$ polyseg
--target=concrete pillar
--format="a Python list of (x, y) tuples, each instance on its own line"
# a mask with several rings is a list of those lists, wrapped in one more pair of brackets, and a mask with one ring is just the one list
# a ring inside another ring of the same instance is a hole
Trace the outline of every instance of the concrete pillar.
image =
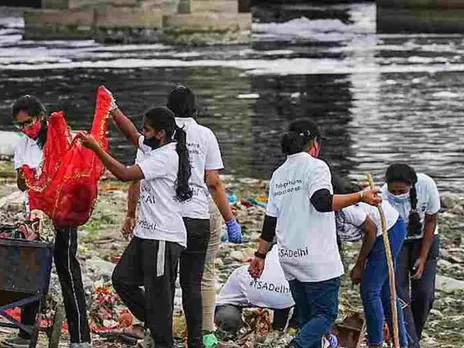
[(37, 39), (41, 40), (48, 39), (87, 39), (92, 38), (93, 32), (94, 11), (91, 9), (87, 10), (83, 9), (75, 10), (66, 9), (62, 10), (50, 9), (44, 10), (28, 10), (24, 11), (25, 30), (24, 38), (29, 39)]
[(161, 34), (169, 43), (179, 43), (244, 42), (249, 40), (251, 24), (251, 13), (239, 13), (239, 0), (42, 0), (44, 10), (28, 12), (25, 16), (26, 37), (32, 38), (49, 39), (57, 38), (70, 39), (88, 37), (93, 33), (97, 40), (121, 41), (125, 42), (158, 41)]
[(68, 9), (69, 7), (69, 0), (42, 0), (42, 8), (47, 9)]
[(177, 13), (178, 11), (179, 3), (183, 1), (181, 0), (139, 0), (138, 5), (139, 7), (144, 8), (153, 8), (153, 7), (161, 9), (163, 12), (163, 14), (168, 14)]
[(230, 14), (239, 12), (239, 2), (241, 1), (235, 0), (180, 0), (178, 9), (178, 13), (184, 14), (191, 13), (226, 13)]

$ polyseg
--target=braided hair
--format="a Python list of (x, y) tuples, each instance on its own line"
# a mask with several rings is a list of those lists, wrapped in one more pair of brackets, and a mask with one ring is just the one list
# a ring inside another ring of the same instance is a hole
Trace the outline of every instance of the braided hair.
[(418, 201), (416, 188), (416, 184), (418, 180), (416, 172), (413, 168), (406, 164), (395, 163), (389, 166), (386, 172), (385, 179), (387, 184), (394, 182), (401, 182), (405, 183), (410, 186), (410, 197), (411, 210), (409, 216), (409, 222), (407, 227), (408, 235), (420, 235), (422, 232), (423, 226), (420, 220), (420, 216), (417, 210), (417, 205)]

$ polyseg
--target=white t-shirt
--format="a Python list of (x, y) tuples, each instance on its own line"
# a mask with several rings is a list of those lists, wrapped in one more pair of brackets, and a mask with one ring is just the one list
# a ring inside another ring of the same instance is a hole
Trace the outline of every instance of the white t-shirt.
[[(347, 242), (354, 242), (363, 238), (363, 231), (361, 228), (362, 224), (364, 223), (368, 216), (372, 219), (376, 226), (377, 230), (377, 236), (382, 235), (382, 229), (381, 218), (377, 208), (365, 203), (358, 203), (360, 204), (353, 205), (336, 212), (336, 221), (337, 233), (342, 241)], [(398, 220), (399, 214), (390, 204), (387, 200), (382, 201), (382, 208), (386, 219), (387, 231), (395, 225)]]
[(31, 168), (37, 168), (41, 165), (43, 158), (43, 150), (39, 148), (36, 141), (24, 135), (18, 142), (15, 148), (14, 155), (14, 169), (16, 170), (20, 169), (23, 165), (27, 165)]
[[(140, 182), (139, 214), (136, 225), (134, 229), (134, 235), (140, 238), (145, 239), (161, 240), (178, 243), (185, 247), (186, 245), (186, 231), (181, 212), (181, 204), (176, 198), (176, 186), (178, 167), (178, 156), (176, 150), (176, 143), (172, 142), (157, 149), (145, 152), (142, 158), (138, 158), (137, 164), (141, 169), (145, 178)], [(138, 144), (143, 143), (143, 136)]]
[[(27, 136), (23, 136), (18, 142), (15, 148), (14, 155), (14, 169), (16, 170), (21, 169), (22, 165), (26, 165), (33, 169), (36, 169), (36, 175), (40, 175), (40, 168), (42, 164), (43, 158), (43, 151), (38, 145), (36, 141), (32, 139)], [(25, 202), (25, 211), (27, 215), (30, 211), (29, 202), (27, 191), (24, 192)]]
[(266, 215), (277, 218), (276, 234), (278, 243), (280, 261), (287, 280), (292, 280), (296, 279), (302, 282), (320, 282), (338, 277), (343, 274), (343, 267), (337, 245), (336, 238), (335, 216), (333, 212), (318, 212), (309, 200), (315, 192), (321, 189), (326, 189), (333, 193), (330, 171), (326, 163), (313, 157), (307, 153), (299, 153), (287, 157), (286, 161), (273, 174), (270, 184), (269, 198)]
[[(417, 204), (416, 208), (421, 220), (421, 222), (425, 227), (424, 222), (425, 214), (429, 215), (433, 215), (439, 212), (441, 206), (439, 193), (435, 181), (427, 175), (422, 173), (418, 173), (417, 176), (418, 181), (415, 185), (417, 196)], [(409, 222), (409, 216), (411, 209), (411, 205), (410, 198), (402, 201), (395, 199), (394, 195), (389, 193), (387, 183), (382, 188), (382, 198), (389, 201), (392, 206), (396, 209), (407, 225)], [(419, 239), (423, 237), (423, 232), (421, 235), (412, 237), (407, 237), (407, 239)], [(438, 225), (434, 233), (438, 235)]]
[(228, 304), (243, 307), (255, 306), (264, 308), (281, 309), (288, 308), (294, 306), (294, 301), (292, 297), (288, 282), (285, 277), (278, 258), (278, 250), (275, 246), (267, 255), (264, 270), (262, 275), (258, 280), (254, 280), (248, 273), (249, 266), (241, 266), (232, 273), (218, 295), (216, 303), (219, 306)]
[(176, 118), (177, 126), (183, 128), (187, 135), (187, 145), (189, 152), (191, 168), (191, 176), (189, 182), (190, 187), (193, 191), (193, 195), (192, 199), (182, 203), (182, 213), (183, 217), (198, 219), (209, 219), (209, 192), (205, 180), (205, 170), (220, 170), (224, 168), (219, 146), (216, 138), (213, 132), (208, 128), (200, 125), (192, 118)]

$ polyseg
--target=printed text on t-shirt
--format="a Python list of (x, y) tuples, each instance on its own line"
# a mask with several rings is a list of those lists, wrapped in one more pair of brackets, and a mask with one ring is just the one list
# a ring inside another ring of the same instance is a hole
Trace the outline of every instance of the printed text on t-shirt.
[(201, 148), (200, 144), (196, 143), (189, 142), (188, 144), (187, 142), (187, 147), (190, 155), (201, 155)]
[(279, 257), (282, 258), (297, 258), (304, 257), (309, 255), (308, 247), (303, 248), (305, 249), (300, 248), (292, 250), (293, 249), (279, 249)]
[(156, 228), (156, 224), (155, 222), (151, 222), (144, 220), (139, 220), (138, 223), (139, 227), (148, 230), (155, 230)]
[(153, 189), (148, 185), (147, 185), (144, 183), (141, 184), (140, 195), (140, 201), (146, 203), (151, 204), (155, 204), (156, 202)]
[(291, 180), (280, 183), (276, 183), (275, 186), (275, 191), (274, 196), (279, 196), (295, 192), (302, 190), (302, 186), (303, 184), (302, 180), (298, 179), (294, 180)]
[(252, 288), (259, 291), (266, 291), (279, 293), (283, 294), (287, 294), (291, 293), (290, 288), (281, 284), (279, 285), (273, 284), (275, 283), (270, 283), (258, 280), (252, 280), (249, 285)]

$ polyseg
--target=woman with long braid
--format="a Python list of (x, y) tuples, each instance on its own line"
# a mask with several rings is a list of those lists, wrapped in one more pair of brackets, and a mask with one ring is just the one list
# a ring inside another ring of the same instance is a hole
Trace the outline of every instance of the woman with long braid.
[(407, 236), (398, 259), (396, 274), (398, 293), (399, 297), (408, 304), (404, 311), (409, 343), (409, 348), (418, 348), (424, 326), (434, 301), (435, 282), (439, 249), (439, 241), (437, 225), (440, 199), (436, 184), (432, 178), (422, 173), (417, 174), (413, 168), (405, 164), (394, 163), (386, 170), (386, 183), (382, 189), (382, 195), (384, 199), (389, 201), (398, 212), (407, 225)]

